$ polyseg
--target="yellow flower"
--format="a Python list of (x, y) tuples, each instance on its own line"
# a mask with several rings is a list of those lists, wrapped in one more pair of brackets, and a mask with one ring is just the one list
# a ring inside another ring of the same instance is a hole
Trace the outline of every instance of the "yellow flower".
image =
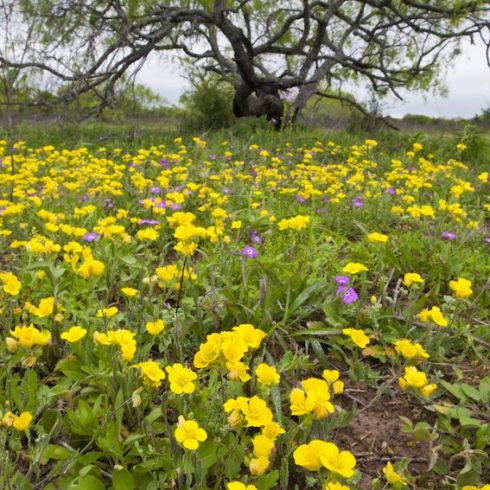
[(242, 382), (248, 382), (251, 378), (250, 374), (248, 373), (249, 367), (248, 365), (241, 361), (237, 361), (235, 362), (226, 362), (226, 366), (229, 371), (228, 378), (232, 380), (239, 380)]
[(146, 325), (146, 330), (149, 334), (153, 335), (157, 335), (163, 331), (165, 327), (165, 325), (164, 320), (160, 319), (156, 319), (158, 320), (147, 322)]
[(330, 394), (328, 385), (326, 381), (318, 378), (309, 378), (301, 382), (302, 386), (307, 395), (307, 397), (314, 401), (312, 411), (314, 414), (316, 419), (322, 419), (328, 416), (328, 413), (334, 413), (334, 407), (330, 400)]
[(98, 276), (102, 275), (105, 269), (104, 263), (98, 260), (93, 259), (89, 258), (77, 269), (75, 270), (77, 274), (86, 279), (88, 279), (93, 276)]
[(248, 400), (248, 403), (244, 410), (244, 413), (247, 424), (246, 423), (247, 427), (261, 427), (269, 424), (272, 422), (273, 418), (271, 410), (268, 408), (266, 402), (257, 396), (254, 396)]
[(344, 390), (344, 382), (340, 381), (337, 381), (332, 384), (332, 388), (335, 395), (342, 394)]
[(154, 241), (158, 239), (159, 237), (159, 233), (153, 228), (147, 228), (145, 229), (139, 230), (137, 233), (137, 238), (140, 240), (145, 241)]
[(198, 245), (198, 244), (194, 242), (190, 242), (180, 241), (174, 246), (174, 250), (181, 253), (186, 256), (192, 256), (196, 250)]
[(395, 471), (393, 466), (391, 462), (388, 462), (384, 468), (383, 467), (383, 472), (388, 482), (392, 485), (400, 483), (401, 484), (406, 485), (407, 483), (406, 479)]
[(21, 326), (16, 326), (15, 329), (10, 331), (10, 333), (14, 338), (18, 340), (18, 344), (24, 348), (29, 349), (36, 345), (43, 346), (47, 345), (51, 340), (51, 333), (46, 330), (39, 330), (31, 324), (28, 326), (25, 325)]
[(268, 458), (272, 451), (274, 447), (274, 441), (270, 439), (266, 436), (262, 434), (258, 434), (252, 440), (254, 456), (258, 458), (261, 457), (266, 457)]
[(16, 416), (14, 421), (13, 422), (12, 426), (19, 431), (27, 431), (33, 418), (32, 414), (27, 411), (23, 411), (18, 417)]
[(350, 262), (342, 269), (344, 273), (353, 274), (357, 274), (364, 271), (368, 271), (369, 269), (364, 265), (360, 263)]
[(419, 389), (420, 394), (423, 396), (428, 397), (432, 395), (433, 392), (437, 390), (438, 386), (437, 384), (431, 383), (433, 384), (428, 384)]
[(267, 334), (263, 331), (254, 327), (253, 325), (249, 324), (241, 324), (232, 328), (234, 332), (238, 333), (249, 349), (257, 349), (260, 345), (262, 341), (266, 336)]
[(386, 235), (377, 232), (373, 232), (367, 235), (367, 237), (369, 242), (374, 243), (387, 243), (389, 239), (390, 238)]
[(404, 376), (399, 378), (399, 384), (404, 391), (410, 387), (418, 389), (421, 388), (427, 384), (427, 378), (425, 373), (420, 371), (414, 366), (405, 366), (405, 372)]
[(96, 312), (96, 317), (101, 318), (107, 318), (107, 319), (111, 318), (116, 315), (119, 311), (117, 307), (113, 306), (108, 308), (98, 309), (97, 314)]
[(181, 363), (176, 363), (171, 366), (168, 366), (164, 369), (167, 371), (170, 384), (170, 389), (173, 393), (180, 394), (189, 394), (195, 391), (195, 384), (194, 382), (197, 378), (197, 374), (190, 369), (185, 367)]
[(338, 380), (340, 374), (338, 370), (333, 370), (325, 369), (322, 374), (322, 375), (325, 380), (331, 384)]
[(71, 343), (76, 342), (80, 340), (85, 337), (87, 333), (86, 329), (79, 326), (73, 326), (67, 331), (60, 334), (61, 339), (65, 340)]
[(418, 313), (417, 315), (422, 322), (427, 322), (430, 320), (439, 326), (444, 327), (448, 325), (448, 321), (444, 317), (439, 307), (434, 306), (429, 310), (425, 309)]
[(420, 283), (420, 284), (424, 282), (424, 279), (417, 273), (405, 273), (404, 277), (403, 284), (408, 287), (412, 286), (415, 283)]
[(137, 345), (134, 338), (136, 334), (135, 333), (125, 329), (119, 329), (115, 330), (110, 330), (107, 334), (96, 332), (93, 333), (93, 338), (96, 343), (107, 346), (111, 345), (115, 345), (119, 346), (122, 359), (127, 361), (131, 361), (136, 353)]
[(313, 409), (315, 405), (315, 401), (312, 396), (307, 396), (305, 392), (298, 388), (292, 388), (290, 395), (290, 408), (291, 414), (297, 416), (304, 415), (310, 413)]
[(256, 369), (255, 373), (259, 383), (269, 386), (278, 384), (280, 380), (280, 375), (277, 373), (276, 368), (265, 363), (261, 363)]
[(281, 231), (289, 229), (295, 230), (299, 230), (305, 228), (310, 222), (310, 216), (298, 215), (288, 219), (282, 219), (278, 224), (278, 226)]
[(350, 328), (346, 328), (342, 330), (343, 334), (349, 337), (357, 346), (361, 348), (365, 348), (370, 342), (369, 337), (365, 334), (363, 330), (359, 329)]
[(31, 314), (40, 318), (44, 318), (51, 315), (54, 309), (55, 297), (42, 298), (39, 303), (39, 307), (35, 307), (35, 306), (28, 302), (26, 303), (25, 307)]
[(226, 362), (234, 363), (235, 362), (241, 361), (248, 349), (246, 344), (239, 335), (234, 334), (222, 342), (221, 347), (221, 351)]
[(326, 484), (325, 489), (326, 490), (350, 490), (350, 487), (347, 486), (337, 482), (330, 482)]
[(332, 472), (336, 473), (346, 478), (350, 478), (353, 476), (356, 463), (356, 460), (353, 454), (349, 451), (339, 451), (338, 447), (333, 443), (326, 442), (320, 452), (320, 460), (323, 466)]
[(320, 470), (323, 466), (321, 461), (320, 456), (324, 449), (327, 443), (325, 441), (317, 440), (311, 440), (308, 444), (304, 444), (295, 449), (293, 456), (296, 465), (300, 466), (310, 471), (316, 471)]
[(471, 295), (474, 292), (471, 288), (472, 282), (466, 279), (462, 278), (458, 278), (457, 280), (453, 280), (449, 282), (450, 289), (454, 292), (456, 297), (460, 299), (463, 299)]
[(401, 339), (394, 342), (396, 352), (397, 352), (407, 359), (411, 359), (415, 357), (424, 358), (428, 358), (430, 357), (421, 344), (417, 343), (413, 343), (408, 339)]
[(170, 264), (170, 265), (159, 267), (155, 269), (155, 272), (158, 278), (162, 283), (174, 281), (173, 280), (178, 277), (179, 273), (179, 272), (176, 265), (174, 264)]
[(256, 486), (252, 484), (247, 485), (241, 482), (237, 481), (233, 481), (228, 483), (227, 484), (227, 490), (257, 490)]
[(207, 367), (214, 363), (218, 358), (220, 354), (221, 350), (221, 346), (219, 342), (213, 339), (201, 344), (198, 352), (195, 354), (193, 363), (195, 367), (199, 369)]
[(161, 385), (164, 378), (165, 380), (165, 373), (160, 367), (158, 363), (154, 361), (144, 361), (146, 362), (141, 362), (130, 367), (139, 369), (141, 377), (142, 377), (145, 383), (154, 388), (159, 388)]
[(0, 280), (3, 284), (3, 291), (10, 295), (14, 296), (18, 295), (21, 287), (21, 283), (15, 275), (10, 272), (5, 273), (0, 273)]
[(269, 458), (267, 457), (261, 457), (257, 458), (252, 458), (249, 464), (249, 469), (252, 475), (257, 476), (259, 476), (265, 473), (265, 472), (268, 468), (270, 464)]
[(1, 425), (5, 427), (11, 427), (16, 419), (17, 417), (15, 414), (10, 411), (7, 411), (3, 416), (1, 420)]
[(185, 420), (184, 416), (179, 416), (177, 427), (174, 432), (175, 440), (186, 449), (194, 451), (199, 448), (199, 443), (205, 441), (207, 438), (207, 434), (205, 430), (199, 427), (198, 423), (193, 420)]
[(8, 351), (11, 352), (16, 352), (18, 347), (18, 343), (17, 340), (7, 336), (6, 339), (6, 346)]
[(271, 422), (268, 424), (263, 426), (261, 433), (270, 439), (274, 441), (278, 436), (286, 432), (285, 431), (277, 422)]
[(138, 295), (139, 293), (138, 289), (133, 288), (129, 287), (124, 287), (126, 288), (121, 288), (121, 291), (124, 296), (129, 297), (134, 297)]

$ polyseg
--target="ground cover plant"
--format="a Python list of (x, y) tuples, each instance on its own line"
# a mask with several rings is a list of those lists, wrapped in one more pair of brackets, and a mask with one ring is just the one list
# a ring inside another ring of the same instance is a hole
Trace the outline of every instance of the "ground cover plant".
[(441, 152), (436, 142), (412, 141), (393, 152), (371, 138), (348, 144), (282, 135), (273, 141), (186, 137), (134, 150), (88, 145), (70, 148), (0, 143), (0, 487), (8, 489), (270, 489), (426, 488), (488, 489), (489, 402), (490, 248), (488, 159), (462, 140)]

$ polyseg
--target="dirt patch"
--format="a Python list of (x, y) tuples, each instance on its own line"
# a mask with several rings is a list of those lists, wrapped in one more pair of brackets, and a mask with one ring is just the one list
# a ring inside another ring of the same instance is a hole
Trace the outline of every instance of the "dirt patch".
[(352, 393), (347, 389), (345, 398), (349, 399), (351, 404), (356, 403), (347, 397), (353, 395), (357, 399), (358, 411), (347, 427), (336, 430), (333, 436), (335, 443), (343, 449), (348, 449), (355, 454), (358, 462), (357, 467), (363, 475), (357, 489), (371, 489), (371, 481), (380, 475), (381, 470), (388, 461), (394, 462), (407, 457), (410, 461), (409, 470), (412, 475), (424, 473), (428, 466), (430, 447), (428, 441), (420, 442), (414, 441), (410, 434), (402, 433), (403, 422), (399, 416), (407, 417), (415, 423), (422, 420), (432, 425), (433, 421), (431, 416), (419, 406), (416, 400), (412, 400), (399, 392), (384, 395), (375, 403), (368, 405), (376, 394), (375, 388), (367, 386)]

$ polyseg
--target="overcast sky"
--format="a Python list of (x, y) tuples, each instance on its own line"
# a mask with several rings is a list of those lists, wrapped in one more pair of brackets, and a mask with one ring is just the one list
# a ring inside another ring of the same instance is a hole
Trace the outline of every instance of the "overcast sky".
[[(472, 45), (467, 41), (462, 45), (463, 53), (458, 59), (447, 75), (446, 81), (449, 91), (448, 98), (435, 97), (429, 93), (425, 97), (421, 94), (404, 94), (404, 102), (392, 98), (383, 102), (383, 113), (395, 116), (402, 116), (406, 114), (422, 114), (435, 117), (471, 117), (490, 107), (490, 71), (485, 58), (485, 48), (482, 42)], [(149, 58), (138, 75), (138, 81), (148, 86), (165, 98), (169, 103), (177, 103), (179, 96), (189, 87), (177, 64), (161, 61), (156, 55)]]

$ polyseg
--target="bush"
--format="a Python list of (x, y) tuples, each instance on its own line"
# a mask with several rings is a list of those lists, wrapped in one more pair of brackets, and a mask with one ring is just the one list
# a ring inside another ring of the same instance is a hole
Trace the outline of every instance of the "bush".
[(190, 129), (215, 129), (228, 127), (234, 122), (234, 116), (232, 110), (232, 103), (233, 95), (232, 88), (227, 84), (214, 78), (210, 78), (203, 81), (196, 87), (181, 96), (180, 101), (184, 108), (184, 126)]

